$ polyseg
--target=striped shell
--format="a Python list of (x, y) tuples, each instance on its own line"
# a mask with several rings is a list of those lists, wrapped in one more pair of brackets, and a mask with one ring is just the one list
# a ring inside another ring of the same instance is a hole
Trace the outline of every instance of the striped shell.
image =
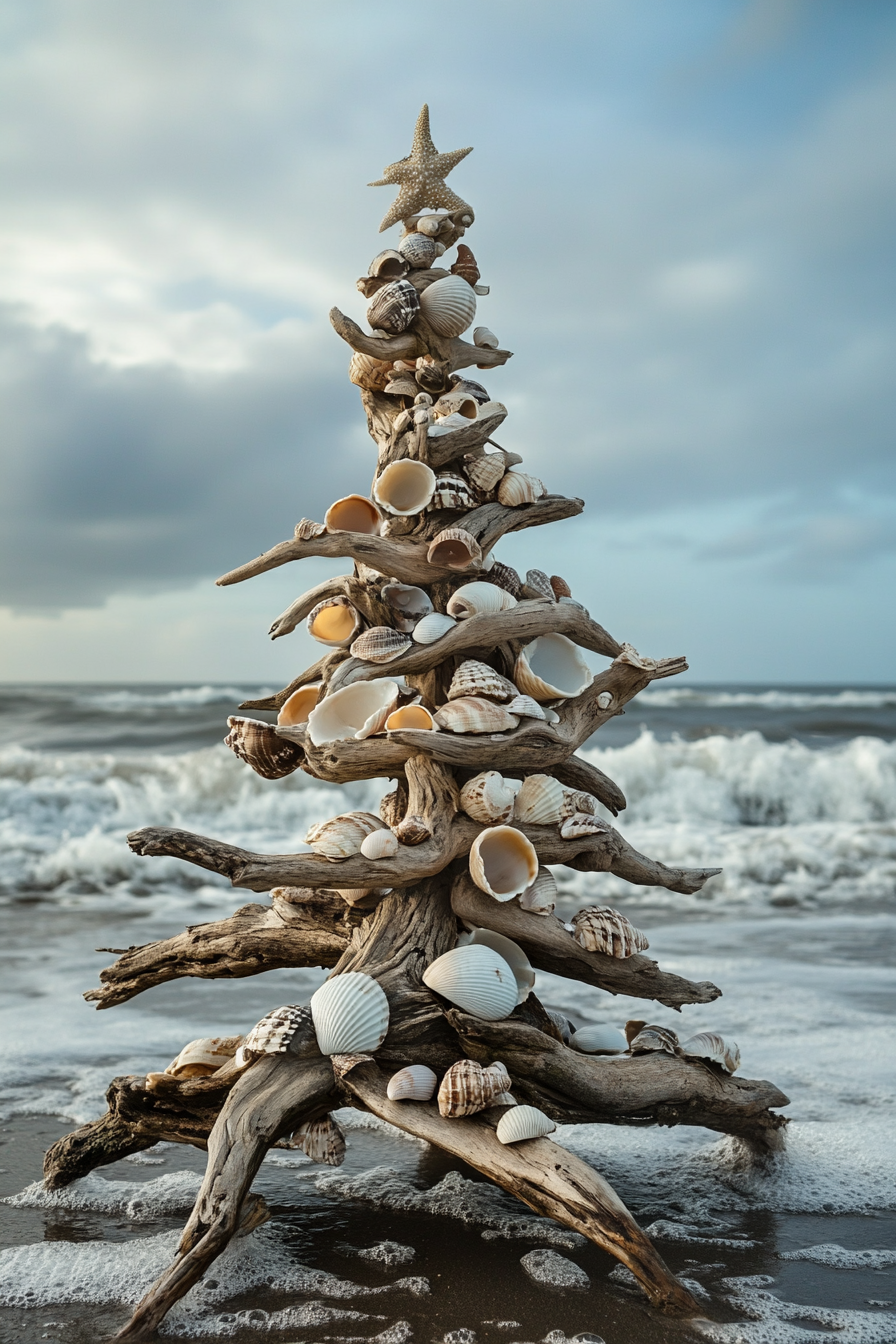
[(619, 912), (609, 907), (593, 906), (581, 909), (572, 919), (575, 941), (587, 951), (604, 953), (617, 958), (627, 958), (648, 948), (649, 943), (645, 934), (636, 928)]
[(705, 1032), (696, 1035), (683, 1042), (679, 1048), (684, 1056), (707, 1060), (718, 1064), (729, 1073), (736, 1072), (740, 1064), (740, 1049), (735, 1043), (728, 1043), (717, 1033)]
[(437, 334), (446, 337), (458, 337), (471, 325), (476, 313), (476, 296), (468, 283), (458, 275), (450, 275), (429, 285), (420, 296), (419, 305), (423, 316)]
[(285, 1005), (269, 1013), (258, 1022), (245, 1037), (238, 1053), (245, 1058), (263, 1054), (285, 1053), (296, 1032), (309, 1020), (310, 1010), (307, 1006)]
[(260, 776), (267, 779), (280, 779), (292, 773), (301, 765), (304, 754), (299, 744), (278, 736), (274, 726), (268, 723), (231, 715), (227, 721), (229, 731), (223, 742), (241, 760), (247, 764)]
[(389, 1007), (385, 993), (374, 978), (359, 972), (347, 972), (332, 976), (311, 996), (310, 1005), (319, 1050), (325, 1055), (373, 1052), (381, 1045), (388, 1031)]
[(291, 1135), (289, 1147), (299, 1149), (314, 1162), (339, 1167), (345, 1161), (346, 1149), (345, 1137), (341, 1128), (330, 1114), (321, 1119), (304, 1123)]
[(306, 834), (305, 841), (317, 853), (332, 861), (340, 861), (360, 852), (364, 840), (373, 832), (383, 830), (384, 824), (379, 817), (371, 813), (358, 811), (339, 815), (312, 826)]
[(460, 793), (460, 805), (462, 810), (473, 819), (486, 825), (509, 821), (512, 814), (515, 800), (515, 790), (507, 785), (500, 774), (495, 771), (486, 771), (476, 776), (463, 786)]
[(423, 269), (431, 267), (435, 261), (445, 250), (444, 244), (437, 243), (434, 239), (415, 231), (403, 238), (398, 245), (398, 251), (410, 267), (416, 269)]
[(504, 475), (499, 484), (497, 494), (498, 501), (505, 506), (515, 507), (532, 502), (546, 495), (546, 489), (541, 480), (533, 476), (510, 470)]
[(413, 630), (413, 638), (415, 642), (424, 645), (435, 643), (451, 630), (455, 626), (456, 622), (452, 617), (440, 612), (435, 611), (420, 620)]
[(574, 839), (593, 834), (609, 831), (611, 828), (608, 823), (591, 813), (573, 812), (563, 819), (560, 826), (560, 834), (562, 839)]
[(530, 696), (518, 694), (507, 704), (508, 711), (522, 718), (534, 718), (544, 721), (548, 720), (548, 712)]
[(353, 494), (336, 500), (326, 512), (324, 522), (326, 531), (330, 533), (345, 532), (353, 532), (374, 535), (378, 534), (382, 523), (382, 519), (376, 506), (368, 497)]
[(525, 595), (530, 598), (540, 598), (555, 602), (556, 598), (549, 578), (544, 572), (536, 569), (529, 569), (526, 574), (524, 589)]
[(392, 375), (392, 364), (387, 361), (380, 361), (368, 355), (357, 352), (352, 355), (349, 366), (349, 378), (353, 384), (372, 391), (382, 391)]
[(532, 774), (525, 779), (517, 796), (514, 811), (514, 820), (522, 824), (533, 825), (545, 825), (560, 821), (566, 789), (553, 776), (541, 774)]
[(406, 730), (432, 730), (436, 728), (434, 717), (429, 710), (419, 703), (412, 703), (395, 710), (390, 714), (386, 721), (385, 726), (387, 732)]
[(481, 549), (478, 542), (471, 534), (460, 528), (447, 528), (439, 532), (429, 545), (427, 552), (427, 561), (431, 564), (457, 571), (463, 570), (481, 559)]
[(465, 1011), (483, 1020), (492, 1021), (502, 1020), (512, 1012), (517, 1002), (517, 984), (511, 968), (493, 949), (482, 946), (453, 948), (433, 961), (423, 974), (423, 981), (429, 988)]
[(202, 1038), (189, 1042), (166, 1068), (165, 1073), (183, 1079), (212, 1075), (234, 1056), (242, 1041), (240, 1035), (229, 1037)]
[(425, 590), (419, 587), (394, 582), (384, 586), (380, 594), (381, 600), (385, 602), (394, 614), (393, 623), (396, 629), (410, 633), (421, 619), (433, 610), (432, 602)]
[(452, 595), (447, 604), (447, 613), (461, 620), (483, 613), (493, 613), (509, 609), (516, 605), (516, 600), (506, 590), (488, 581), (477, 581), (458, 588)]
[(548, 916), (553, 912), (558, 893), (556, 881), (550, 869), (540, 866), (536, 880), (520, 896), (520, 908), (535, 915)]
[(467, 480), (456, 473), (447, 472), (438, 474), (430, 505), (430, 509), (461, 510), (468, 510), (476, 506), (477, 501)]
[(471, 250), (466, 244), (460, 243), (457, 248), (457, 259), (449, 269), (451, 274), (460, 276), (472, 287), (476, 285), (480, 278), (480, 272), (476, 263), (474, 255)]
[(497, 1126), (496, 1135), (499, 1141), (504, 1144), (512, 1144), (530, 1139), (543, 1137), (555, 1130), (557, 1126), (540, 1110), (527, 1104), (514, 1107), (503, 1114)]
[(513, 826), (501, 825), (491, 827), (478, 835), (472, 845), (469, 857), (469, 868), (472, 879), (481, 890), (503, 902), (522, 894), (536, 880), (539, 865), (535, 850), (528, 838)]
[(324, 600), (316, 605), (307, 617), (306, 625), (309, 633), (317, 641), (331, 647), (347, 647), (359, 632), (362, 626), (361, 616), (349, 600), (343, 596), (336, 596)]
[(381, 829), (373, 832), (365, 837), (360, 846), (360, 853), (366, 858), (373, 860), (379, 860), (393, 857), (398, 852), (399, 842), (395, 835), (389, 830)]
[(292, 726), (307, 722), (310, 712), (316, 705), (322, 683), (314, 682), (301, 687), (291, 694), (280, 708), (277, 719), (277, 724), (281, 726)]
[(385, 663), (391, 661), (412, 647), (413, 641), (410, 635), (389, 627), (372, 627), (364, 632), (354, 640), (350, 647), (350, 652), (352, 656), (366, 662), (375, 663)]
[(455, 672), (448, 691), (449, 701), (468, 696), (483, 696), (501, 702), (508, 702), (516, 697), (516, 687), (488, 665), (479, 661), (470, 659), (464, 661)]
[(462, 1059), (451, 1065), (443, 1077), (438, 1093), (438, 1103), (440, 1114), (446, 1118), (458, 1118), (477, 1113), (493, 1105), (496, 1098), (512, 1086), (510, 1077), (503, 1063), (497, 1062), (485, 1067), (472, 1060)]
[(505, 590), (512, 596), (517, 599), (521, 596), (522, 588), (521, 580), (515, 569), (498, 561), (494, 561), (488, 571), (488, 581)]
[(377, 678), (366, 682), (357, 682), (329, 694), (310, 714), (308, 720), (308, 734), (315, 747), (331, 741), (352, 739), (362, 740), (383, 730), (386, 720), (396, 705), (400, 688), (394, 680)]
[(457, 946), (471, 946), (480, 945), (490, 947), (507, 962), (513, 972), (517, 985), (517, 995), (518, 1003), (524, 1002), (531, 992), (535, 983), (535, 973), (522, 948), (515, 942), (502, 934), (483, 928), (475, 928), (470, 931), (460, 934), (457, 941)]
[(397, 335), (405, 331), (418, 315), (422, 303), (413, 284), (403, 279), (398, 279), (383, 286), (375, 293), (367, 309), (367, 319), (372, 329), (386, 332), (392, 335)]
[(666, 1053), (673, 1055), (677, 1053), (678, 1038), (675, 1032), (669, 1029), (640, 1022), (626, 1022), (626, 1035), (629, 1042), (629, 1049), (632, 1054), (649, 1053)]
[(429, 1101), (435, 1093), (438, 1083), (437, 1075), (426, 1065), (410, 1065), (391, 1076), (387, 1086), (387, 1097), (391, 1100), (404, 1100)]
[(592, 684), (593, 675), (578, 647), (565, 636), (558, 634), (547, 634), (539, 637), (522, 649), (515, 664), (513, 678), (522, 693), (530, 695), (538, 702), (575, 697)]
[(450, 702), (439, 709), (435, 716), (436, 723), (441, 730), (457, 733), (500, 733), (516, 728), (519, 721), (515, 716), (509, 714), (504, 707), (480, 697), (464, 697)]
[(495, 453), (476, 458), (468, 462), (464, 468), (465, 473), (469, 480), (478, 488), (487, 493), (491, 492), (497, 485), (505, 473), (506, 469), (503, 454)]
[(374, 496), (377, 502), (391, 514), (402, 517), (420, 513), (429, 505), (436, 483), (435, 473), (425, 463), (407, 459), (403, 459), (389, 464), (378, 477), (374, 486)]
[(569, 1042), (572, 1048), (584, 1053), (599, 1055), (618, 1055), (624, 1053), (628, 1047), (626, 1038), (622, 1031), (613, 1027), (601, 1025), (581, 1028), (573, 1034)]

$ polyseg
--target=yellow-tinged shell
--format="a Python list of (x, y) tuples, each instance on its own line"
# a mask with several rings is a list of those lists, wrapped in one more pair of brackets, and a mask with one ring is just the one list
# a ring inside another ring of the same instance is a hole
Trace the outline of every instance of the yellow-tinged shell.
[(556, 881), (549, 868), (540, 867), (535, 881), (520, 895), (520, 908), (535, 915), (546, 916), (553, 912), (558, 893)]
[(436, 474), (424, 463), (403, 458), (388, 465), (376, 480), (374, 488), (374, 495), (377, 502), (391, 514), (402, 517), (420, 513), (429, 505), (436, 485)]
[(540, 1109), (526, 1105), (520, 1105), (512, 1108), (503, 1114), (496, 1129), (496, 1136), (501, 1143), (507, 1145), (545, 1136), (556, 1129), (556, 1125)]
[(314, 682), (299, 688), (289, 696), (278, 712), (277, 723), (281, 726), (292, 726), (307, 722), (310, 713), (316, 705), (322, 684), (321, 682)]
[(405, 1067), (391, 1077), (387, 1086), (387, 1097), (391, 1100), (429, 1101), (435, 1093), (438, 1083), (437, 1075), (428, 1066), (416, 1064)]
[(367, 812), (352, 812), (337, 816), (312, 826), (305, 835), (305, 841), (316, 852), (333, 861), (340, 861), (360, 852), (364, 840), (374, 832), (387, 829), (379, 817)]
[(392, 362), (379, 360), (365, 354), (355, 352), (350, 360), (349, 369), (349, 378), (352, 383), (369, 391), (383, 391), (392, 374)]
[(460, 528), (447, 528), (439, 532), (429, 545), (427, 553), (427, 561), (432, 565), (460, 571), (481, 560), (481, 549), (478, 542), (471, 534)]
[(497, 1062), (485, 1067), (472, 1060), (462, 1059), (451, 1065), (443, 1077), (438, 1093), (438, 1103), (440, 1114), (446, 1118), (458, 1118), (477, 1113), (493, 1105), (496, 1098), (512, 1086), (510, 1077), (503, 1063)]
[(300, 1150), (314, 1162), (338, 1167), (345, 1161), (346, 1149), (345, 1137), (341, 1128), (331, 1115), (327, 1115), (323, 1119), (306, 1122), (293, 1132), (288, 1147)]
[(741, 1064), (740, 1050), (736, 1043), (725, 1041), (718, 1033), (704, 1032), (696, 1035), (683, 1042), (680, 1047), (681, 1052), (685, 1057), (697, 1058), (710, 1061), (718, 1064), (729, 1073), (735, 1073)]
[(324, 600), (316, 605), (308, 616), (306, 624), (309, 634), (319, 642), (331, 647), (344, 647), (349, 645), (359, 633), (363, 623), (360, 614), (346, 596), (335, 596)]
[(562, 813), (565, 790), (561, 783), (552, 776), (543, 774), (532, 774), (525, 779), (517, 796), (514, 811), (514, 820), (522, 824), (531, 825), (545, 825), (559, 821)]
[(389, 830), (381, 829), (372, 832), (364, 838), (360, 846), (360, 851), (363, 856), (372, 860), (379, 860), (393, 857), (398, 852), (399, 842), (395, 835)]
[(448, 690), (448, 701), (473, 696), (482, 696), (502, 703), (510, 701), (517, 695), (515, 686), (484, 662), (469, 659), (462, 662), (454, 674)]
[(478, 488), (485, 492), (491, 492), (506, 473), (506, 468), (503, 454), (493, 453), (472, 460), (465, 465), (465, 473), (470, 481)]
[(398, 683), (390, 679), (378, 679), (353, 683), (327, 695), (308, 716), (308, 734), (315, 747), (331, 741), (352, 739), (362, 740), (383, 730), (387, 718), (395, 707), (399, 693)]
[(433, 715), (421, 704), (413, 703), (393, 711), (386, 721), (385, 726), (387, 732), (407, 730), (435, 730), (436, 726)]
[(388, 663), (412, 647), (413, 641), (410, 635), (386, 626), (370, 628), (357, 637), (350, 646), (350, 652), (352, 656), (366, 662), (375, 663)]
[(229, 730), (224, 742), (238, 758), (248, 764), (260, 776), (267, 779), (277, 779), (285, 777), (299, 768), (304, 758), (304, 753), (300, 745), (278, 736), (272, 724), (231, 715), (227, 721)]
[(536, 852), (530, 841), (515, 827), (500, 824), (481, 832), (472, 845), (469, 858), (469, 870), (475, 884), (488, 894), (503, 902), (522, 894), (536, 879), (539, 867)]
[(530, 695), (538, 702), (575, 697), (590, 686), (594, 677), (577, 646), (565, 636), (553, 633), (541, 636), (525, 647), (519, 654), (514, 669), (514, 681), (522, 693)]
[(460, 793), (460, 805), (462, 810), (473, 819), (486, 825), (490, 825), (509, 821), (513, 811), (516, 792), (497, 771), (485, 771), (476, 776), (463, 786)]
[(515, 507), (532, 502), (546, 495), (546, 489), (540, 479), (530, 475), (509, 470), (503, 476), (498, 486), (497, 497), (500, 503), (510, 507)]
[(649, 943), (645, 934), (636, 928), (619, 912), (610, 907), (593, 906), (582, 909), (574, 916), (572, 922), (576, 942), (587, 951), (602, 952), (617, 958), (627, 958), (648, 948)]
[(435, 716), (436, 724), (443, 730), (456, 733), (499, 733), (517, 728), (519, 720), (514, 716), (509, 714), (503, 707), (481, 697), (464, 697), (450, 702), (439, 709)]
[(242, 1041), (242, 1036), (200, 1038), (185, 1045), (176, 1057), (165, 1069), (165, 1073), (183, 1079), (208, 1076), (216, 1072), (230, 1059), (234, 1057)]
[(517, 605), (516, 600), (509, 592), (493, 583), (483, 580), (464, 585), (455, 591), (447, 604), (447, 614), (461, 620), (483, 613), (493, 613), (509, 609)]
[(408, 280), (400, 279), (381, 286), (373, 296), (367, 310), (367, 320), (374, 330), (384, 331), (392, 335), (402, 334), (414, 320), (420, 310), (421, 303), (415, 287)]
[(476, 296), (468, 282), (458, 275), (449, 275), (427, 286), (420, 296), (420, 311), (437, 335), (450, 338), (459, 336), (469, 328), (476, 314)]

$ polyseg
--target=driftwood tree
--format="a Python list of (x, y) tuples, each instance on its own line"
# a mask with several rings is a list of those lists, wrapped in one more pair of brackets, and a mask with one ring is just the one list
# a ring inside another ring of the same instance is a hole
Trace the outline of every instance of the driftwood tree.
[[(528, 1105), (540, 1135), (555, 1121), (702, 1126), (737, 1137), (758, 1156), (777, 1149), (784, 1120), (771, 1110), (788, 1102), (772, 1084), (735, 1078), (723, 1043), (688, 1050), (672, 1035), (629, 1024), (628, 1041), (596, 1055), (524, 987), (500, 1013), (474, 1012), (443, 976), (438, 994), (423, 978), (434, 962), (473, 936), (529, 966), (674, 1008), (713, 1001), (721, 991), (665, 971), (642, 953), (647, 942), (617, 913), (594, 907), (567, 926), (552, 914), (550, 865), (617, 874), (632, 883), (695, 893), (717, 869), (674, 869), (639, 853), (598, 814), (598, 802), (615, 816), (626, 806), (621, 789), (575, 751), (649, 683), (685, 670), (683, 657), (652, 661), (615, 640), (574, 600), (565, 582), (532, 569), (523, 579), (493, 556), (503, 534), (579, 514), (583, 502), (550, 494), (493, 440), (507, 410), (461, 369), (492, 370), (511, 358), (484, 327), (464, 341), (482, 285), (464, 236), (474, 211), (444, 185), (444, 176), (468, 150), (437, 154), (423, 108), (410, 155), (385, 173), (401, 190), (382, 227), (403, 221), (402, 242), (380, 254), (357, 286), (370, 301), (371, 335), (334, 308), (331, 324), (353, 350), (350, 367), (379, 456), (371, 495), (336, 502), (323, 524), (302, 520), (293, 537), (218, 581), (229, 585), (306, 555), (351, 558), (355, 569), (306, 593), (273, 623), (272, 637), (287, 635), (302, 619), (328, 647), (323, 657), (279, 694), (241, 708), (277, 712), (278, 722), (233, 717), (227, 742), (256, 772), (273, 779), (299, 769), (324, 782), (392, 778), (378, 818), (354, 813), (309, 831), (312, 853), (265, 856), (179, 830), (147, 828), (128, 837), (135, 853), (180, 857), (272, 898), (160, 942), (127, 950), (86, 997), (105, 1009), (175, 977), (239, 977), (278, 967), (323, 966), (372, 978), (386, 997), (387, 1022), (375, 1040), (324, 1054), (317, 1021), (304, 1009), (278, 1009), (243, 1038), (189, 1044), (165, 1073), (113, 1080), (107, 1115), (59, 1141), (47, 1154), (45, 1176), (52, 1189), (162, 1139), (208, 1148), (207, 1173), (174, 1262), (142, 1300), (119, 1340), (144, 1340), (235, 1235), (264, 1221), (264, 1203), (249, 1188), (270, 1146), (301, 1143), (310, 1154), (339, 1161), (339, 1130), (326, 1118), (336, 1106), (356, 1105), (456, 1155), (536, 1210), (583, 1233), (631, 1269), (657, 1307), (686, 1316), (699, 1310), (602, 1176), (544, 1136), (506, 1144), (497, 1131), (512, 1102)], [(392, 1099), (386, 1084), (397, 1069), (442, 1075), (462, 1060), (506, 1066), (512, 1095), (481, 1093), (478, 1111), (459, 1115), (444, 1101)], [(580, 647), (612, 660), (596, 677), (581, 666)], [(451, 270), (433, 264), (457, 244)]]

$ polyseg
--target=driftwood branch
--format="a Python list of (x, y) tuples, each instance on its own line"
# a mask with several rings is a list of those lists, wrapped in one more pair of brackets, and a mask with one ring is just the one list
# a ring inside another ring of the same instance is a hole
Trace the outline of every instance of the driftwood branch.
[(415, 331), (407, 331), (397, 336), (375, 337), (365, 334), (356, 323), (334, 307), (329, 314), (330, 321), (337, 334), (357, 352), (369, 355), (378, 360), (413, 360), (426, 353), (446, 362), (450, 371), (474, 365), (492, 367), (503, 365), (512, 357), (512, 351), (482, 348), (456, 338), (437, 338), (418, 316), (415, 322)]
[(269, 631), (270, 637), (275, 639), (292, 632), (321, 601), (342, 595), (348, 599), (370, 625), (379, 626), (389, 624), (394, 614), (391, 608), (380, 599), (378, 587), (348, 574), (326, 580), (296, 599), (273, 623)]

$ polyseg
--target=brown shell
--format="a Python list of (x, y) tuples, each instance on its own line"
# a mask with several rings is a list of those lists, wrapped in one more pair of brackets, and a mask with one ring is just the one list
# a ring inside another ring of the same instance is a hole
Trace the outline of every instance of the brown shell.
[(420, 311), (419, 297), (415, 288), (410, 282), (400, 279), (383, 286), (373, 297), (367, 309), (367, 320), (373, 329), (387, 332), (394, 335), (404, 332)]
[(270, 1012), (253, 1027), (244, 1039), (239, 1054), (249, 1058), (264, 1054), (285, 1053), (291, 1041), (298, 1030), (311, 1022), (310, 1007), (297, 1005), (284, 1005)]
[(450, 273), (462, 276), (471, 286), (476, 286), (481, 276), (474, 255), (468, 246), (462, 243), (457, 246), (457, 259), (450, 269)]
[(291, 774), (300, 767), (304, 758), (304, 752), (299, 744), (278, 736), (273, 725), (263, 722), (231, 715), (227, 720), (229, 730), (224, 742), (238, 758), (246, 763), (258, 774), (267, 779), (279, 779)]
[(355, 639), (350, 647), (350, 655), (363, 661), (374, 663), (387, 663), (402, 654), (414, 644), (409, 634), (384, 626), (369, 629)]
[(380, 361), (368, 355), (357, 352), (352, 356), (349, 366), (349, 378), (352, 383), (369, 391), (382, 391), (390, 380), (392, 376), (392, 364), (388, 361)]
[(481, 697), (464, 697), (450, 702), (439, 709), (435, 716), (437, 725), (443, 730), (458, 733), (498, 733), (517, 728), (519, 719), (508, 713), (503, 707)]
[(576, 942), (587, 951), (602, 952), (617, 958), (626, 958), (649, 947), (647, 936), (635, 927), (619, 912), (609, 907), (591, 906), (581, 910), (573, 917), (574, 935)]
[(427, 563), (457, 571), (464, 570), (472, 564), (481, 560), (482, 554), (479, 543), (471, 534), (460, 528), (447, 528), (438, 533), (429, 546), (427, 552)]
[(445, 365), (418, 362), (415, 378), (420, 388), (427, 393), (439, 394), (445, 389), (447, 380), (447, 371)]
[(567, 582), (561, 577), (553, 574), (550, 578), (550, 584), (556, 599), (558, 600), (562, 597), (572, 597), (571, 590)]
[(477, 501), (468, 481), (462, 476), (453, 472), (437, 473), (435, 489), (429, 506), (431, 510), (445, 509), (458, 511), (471, 509), (476, 506)]
[(334, 1166), (339, 1166), (344, 1162), (346, 1153), (346, 1144), (343, 1131), (330, 1114), (321, 1119), (304, 1123), (292, 1134), (287, 1146), (302, 1150), (313, 1162)]
[(451, 1066), (443, 1077), (438, 1093), (438, 1103), (440, 1114), (447, 1118), (457, 1118), (476, 1113), (489, 1107), (500, 1094), (511, 1089), (512, 1083), (504, 1063), (497, 1062), (485, 1067), (472, 1060), (462, 1059)]
[(506, 467), (503, 454), (499, 453), (491, 453), (468, 461), (464, 468), (465, 473), (469, 480), (479, 489), (487, 493), (493, 490), (506, 472)]
[(549, 577), (542, 571), (535, 569), (527, 570), (523, 591), (524, 597), (546, 599), (554, 602), (556, 598)]
[(502, 703), (512, 700), (517, 694), (516, 687), (509, 680), (498, 673), (490, 666), (480, 661), (467, 659), (457, 669), (450, 684), (447, 697), (449, 701), (471, 696), (483, 696)]
[(484, 579), (502, 588), (516, 598), (520, 598), (522, 591), (522, 583), (516, 570), (500, 561), (495, 561), (490, 569), (482, 575)]
[(626, 1023), (625, 1034), (629, 1044), (629, 1050), (633, 1054), (661, 1052), (673, 1055), (677, 1053), (678, 1037), (674, 1031), (660, 1026), (631, 1021)]
[(407, 791), (395, 788), (381, 799), (379, 806), (379, 814), (384, 823), (392, 829), (402, 820), (407, 807)]
[(430, 838), (432, 833), (423, 818), (417, 815), (408, 815), (394, 829), (394, 833), (401, 844), (408, 846), (415, 846), (422, 843)]

